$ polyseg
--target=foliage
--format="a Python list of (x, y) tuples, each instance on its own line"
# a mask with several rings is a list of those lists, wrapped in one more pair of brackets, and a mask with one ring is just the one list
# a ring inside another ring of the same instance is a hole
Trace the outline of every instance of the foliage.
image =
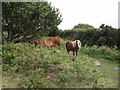
[(50, 31), (48, 35), (49, 36), (53, 36), (53, 37), (57, 36), (61, 37), (60, 36), (62, 32), (62, 30), (56, 29), (51, 31)]
[[(108, 88), (113, 87), (117, 87), (117, 85), (114, 85), (114, 79), (109, 76), (109, 74), (112, 72), (106, 72), (109, 70), (103, 71), (106, 69), (102, 66), (104, 63), (103, 64), (101, 60), (104, 59), (108, 59), (109, 61), (109, 58), (106, 58), (104, 54), (106, 53), (106, 55), (111, 57), (111, 61), (115, 61), (116, 57), (113, 56), (116, 54), (112, 55), (114, 53), (116, 53), (117, 56), (117, 53), (116, 48), (114, 49), (107, 50), (107, 47), (102, 46), (100, 48), (96, 46), (90, 47), (86, 46), (81, 48), (83, 49), (79, 51), (79, 56), (75, 57), (71, 56), (73, 55), (68, 56), (64, 45), (65, 45), (65, 41), (64, 39), (61, 46), (57, 46), (51, 49), (45, 48), (39, 47), (41, 46), (36, 46), (36, 47), (32, 44), (23, 43), (11, 44), (3, 45), (4, 49), (3, 50), (3, 55), (5, 58), (8, 57), (4, 52), (9, 51), (11, 51), (8, 53), (14, 53), (12, 54), (16, 56), (13, 58), (9, 58), (9, 60), (13, 62), (9, 63), (4, 62), (4, 58), (3, 60), (3, 75), (8, 75), (9, 73), (13, 73), (13, 74), (17, 75), (21, 75), (22, 78), (19, 83), (19, 87), (26, 88), (69, 88), (103, 88), (107, 87)], [(94, 62), (96, 61), (96, 56), (95, 58), (91, 58), (92, 54), (94, 54), (99, 57), (99, 59), (101, 63), (102, 64), (101, 67), (98, 68), (94, 66)], [(12, 74), (8, 76), (10, 76), (13, 77), (13, 75)], [(18, 77), (16, 76), (15, 76), (16, 79)], [(91, 54), (87, 54), (90, 53), (91, 51)], [(97, 55), (100, 54), (100, 56)], [(3, 83), (4, 85), (4, 80)]]
[(119, 40), (120, 36), (120, 27), (118, 30), (118, 49), (120, 49), (120, 38)]
[(120, 54), (118, 50), (117, 52), (117, 47), (116, 46), (113, 48), (111, 48), (104, 46), (99, 47), (95, 45), (91, 47), (86, 45), (82, 48), (82, 52), (86, 54), (95, 58), (99, 58), (97, 59), (101, 58), (113, 61), (116, 61), (118, 63), (119, 62), (120, 64), (119, 60), (120, 58)]
[(89, 30), (93, 30), (96, 29), (92, 26), (88, 24), (79, 24), (77, 25), (76, 25), (73, 27), (73, 31), (75, 29), (76, 30), (87, 31)]
[(57, 28), (57, 27), (61, 22), (62, 21), (61, 16), (59, 11), (60, 10), (56, 8), (51, 6), (51, 3), (45, 2), (3, 2), (2, 5), (2, 13), (3, 15), (2, 20), (3, 32), (4, 30), (3, 34), (7, 34), (8, 35), (3, 35), (7, 42), (11, 41), (15, 42), (22, 41), (28, 41), (30, 39), (36, 38), (36, 37), (44, 35), (47, 35), (50, 31), (58, 29)]
[(12, 60), (15, 56), (15, 54), (11, 51), (15, 48), (13, 44), (7, 44), (2, 46), (2, 52), (3, 50), (2, 55), (3, 63), (10, 64), (12, 63)]
[(97, 29), (87, 30), (87, 27), (86, 30), (76, 29), (78, 30), (74, 29), (70, 30), (65, 30), (60, 33), (60, 37), (66, 38), (72, 40), (77, 40), (77, 39), (81, 41), (82, 43), (82, 45), (90, 45), (88, 46), (96, 45), (100, 46), (104, 45), (108, 46), (112, 46), (117, 45), (115, 46), (119, 47), (118, 41), (119, 35), (120, 30), (110, 27), (112, 26), (107, 26), (107, 25), (103, 27), (103, 25), (101, 25), (102, 28)]

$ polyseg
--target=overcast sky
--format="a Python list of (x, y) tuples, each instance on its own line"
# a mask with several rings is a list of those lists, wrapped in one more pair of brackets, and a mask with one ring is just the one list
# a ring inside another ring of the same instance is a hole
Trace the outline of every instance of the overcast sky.
[(94, 26), (95, 28), (99, 28), (100, 25), (103, 24), (109, 25), (115, 28), (118, 28), (118, 3), (120, 0), (48, 0), (48, 2), (51, 2), (52, 6), (56, 7), (57, 9), (58, 7), (62, 15), (63, 20), (59, 26), (58, 26), (59, 28), (64, 30), (65, 29), (69, 29), (74, 28), (72, 27), (80, 23), (84, 24), (88, 24)]

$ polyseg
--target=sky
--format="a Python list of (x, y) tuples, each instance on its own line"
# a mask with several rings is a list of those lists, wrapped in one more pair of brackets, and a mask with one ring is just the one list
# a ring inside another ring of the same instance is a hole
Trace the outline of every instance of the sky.
[(98, 29), (101, 24), (105, 24), (111, 26), (115, 28), (118, 28), (118, 3), (120, 0), (48, 0), (46, 1), (51, 2), (52, 6), (59, 9), (63, 19), (62, 21), (58, 27), (58, 28), (63, 30), (67, 29), (71, 29), (72, 28), (76, 25), (81, 23), (82, 24), (88, 24), (93, 26)]

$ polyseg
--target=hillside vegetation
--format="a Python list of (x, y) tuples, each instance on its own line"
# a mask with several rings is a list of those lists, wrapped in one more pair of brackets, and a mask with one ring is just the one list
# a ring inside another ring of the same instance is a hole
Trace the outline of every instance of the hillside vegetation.
[[(96, 46), (95, 45), (91, 47), (85, 46), (81, 48), (78, 53), (78, 56), (72, 56), (72, 52), (71, 51), (71, 55), (67, 55), (67, 53), (65, 47), (65, 41), (64, 39), (61, 46), (57, 46), (51, 49), (49, 48), (43, 48), (39, 46), (35, 47), (34, 44), (25, 43), (7, 44), (3, 45), (3, 67), (2, 65), (3, 71), (3, 89), (4, 87), (11, 88), (17, 88), (21, 87), (26, 88), (117, 88), (118, 86), (118, 69), (115, 68), (118, 68), (118, 61), (117, 61), (120, 57), (120, 55), (116, 48), (109, 48), (104, 46), (100, 47)], [(95, 63), (96, 61), (100, 62), (100, 66), (96, 66)]]
[[(2, 63), (0, 66), (2, 71), (3, 81), (3, 85), (2, 83), (3, 88), (69, 88), (118, 88), (118, 65), (120, 65), (120, 55), (119, 51), (120, 47), (120, 32), (120, 28), (118, 29), (112, 27), (105, 24), (102, 24), (99, 28), (95, 28), (91, 25), (87, 24), (81, 24), (85, 22), (80, 22), (79, 24), (74, 26), (69, 30), (61, 30), (57, 27), (63, 21), (62, 14), (58, 8), (54, 7), (50, 3), (46, 1), (47, 2), (2, 2), (2, 36), (0, 41), (2, 49), (0, 53), (2, 57)], [(55, 37), (61, 37), (63, 40), (62, 45), (51, 48), (40, 47), (39, 45), (35, 47), (33, 41), (39, 38), (44, 38)], [(79, 51), (77, 56), (68, 55), (65, 46), (65, 40), (80, 40), (82, 43), (82, 47)]]

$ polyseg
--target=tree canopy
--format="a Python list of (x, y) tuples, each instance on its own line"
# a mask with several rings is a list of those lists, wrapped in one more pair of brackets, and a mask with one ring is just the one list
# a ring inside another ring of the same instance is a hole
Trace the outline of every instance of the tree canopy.
[(42, 35), (46, 35), (52, 30), (56, 30), (58, 25), (62, 22), (62, 17), (59, 11), (60, 10), (56, 8), (51, 6), (51, 3), (45, 2), (3, 2), (2, 5), (2, 19), (3, 35), (5, 31), (5, 35), (2, 36), (7, 36), (4, 38), (8, 41), (16, 41), (16, 38), (18, 41), (18, 37), (21, 40), (26, 41), (27, 39), (34, 38), (38, 37)]
[(92, 30), (96, 29), (92, 26), (88, 24), (77, 24), (79, 25), (75, 25), (73, 28), (73, 29), (78, 30), (86, 31), (87, 30)]

